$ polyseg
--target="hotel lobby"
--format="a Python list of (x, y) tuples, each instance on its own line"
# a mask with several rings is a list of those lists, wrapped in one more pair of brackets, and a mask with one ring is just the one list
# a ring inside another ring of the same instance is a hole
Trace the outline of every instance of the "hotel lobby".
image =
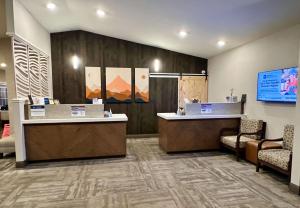
[(300, 0), (211, 0), (151, 0), (0, 0), (0, 208), (33, 208), (60, 207), (123, 208), (287, 208), (300, 207), (300, 94), (298, 86), (300, 55)]

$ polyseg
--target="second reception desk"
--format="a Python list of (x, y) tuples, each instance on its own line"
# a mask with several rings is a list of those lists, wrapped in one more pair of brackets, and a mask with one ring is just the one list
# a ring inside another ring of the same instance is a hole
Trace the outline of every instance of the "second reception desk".
[(240, 119), (242, 115), (238, 114), (230, 115), (190, 115), (180, 116), (173, 113), (158, 113), (157, 115), (159, 118), (159, 145), (164, 151), (169, 153), (174, 152), (196, 151), (201, 150), (215, 150), (220, 149), (220, 133), (221, 129), (226, 128), (238, 128), (240, 123)]

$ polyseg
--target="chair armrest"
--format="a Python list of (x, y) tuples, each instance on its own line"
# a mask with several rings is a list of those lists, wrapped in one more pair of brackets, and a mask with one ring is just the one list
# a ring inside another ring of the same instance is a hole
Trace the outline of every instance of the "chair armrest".
[(270, 142), (274, 141), (273, 142), (279, 141), (283, 141), (283, 138), (280, 138), (276, 139), (264, 139), (260, 141), (258, 145), (258, 150), (257, 148), (258, 151), (262, 149), (262, 147), (263, 143), (267, 141), (272, 141)]
[(223, 136), (225, 132), (235, 132), (237, 135), (239, 130), (238, 128), (224, 128), (220, 130), (220, 137)]
[(260, 130), (256, 132), (244, 133), (242, 132), (238, 134), (237, 139), (237, 143), (236, 141), (237, 145), (236, 143), (237, 148), (239, 148), (240, 138), (241, 136), (246, 135), (261, 135), (263, 131), (261, 130)]
[(261, 134), (261, 130), (260, 130), (256, 132), (246, 133), (241, 132), (237, 135), (236, 146), (237, 151), (239, 151), (240, 147), (240, 137), (244, 135), (257, 135)]
[(239, 137), (245, 135), (258, 135), (262, 133), (262, 130), (260, 130), (256, 132), (246, 133), (242, 133), (244, 132), (239, 133), (238, 137), (239, 135)]

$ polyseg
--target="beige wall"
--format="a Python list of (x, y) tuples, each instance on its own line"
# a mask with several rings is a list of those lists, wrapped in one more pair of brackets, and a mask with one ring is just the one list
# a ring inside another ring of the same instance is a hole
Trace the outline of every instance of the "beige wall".
[(12, 95), (11, 96), (9, 95), (12, 99), (14, 95), (15, 96), (14, 78), (13, 65), (12, 50), (11, 43), (11, 38), (9, 37), (5, 37), (7, 38), (1, 38), (0, 41), (0, 62), (3, 62), (7, 64), (7, 68), (6, 66), (5, 70), (0, 70), (0, 82), (7, 82), (8, 86), (8, 93)]
[[(296, 184), (294, 185), (300, 186), (300, 90), (298, 90), (298, 97), (296, 109), (296, 123), (297, 125), (295, 127), (295, 139), (293, 149), (292, 175), (291, 179), (291, 183)], [(300, 65), (300, 52), (299, 54), (299, 67)], [(299, 52), (300, 50), (300, 41), (299, 43)]]
[(5, 4), (5, 0), (0, 0), (0, 38), (5, 36), (6, 32), (6, 19)]
[(209, 59), (208, 62), (209, 83), (208, 92), (209, 101), (225, 101), (225, 96), (230, 94), (230, 89), (234, 87), (234, 94), (240, 97), (242, 93), (247, 93), (246, 113), (252, 118), (264, 119), (267, 123), (267, 137), (272, 138), (282, 137), (283, 125), (289, 123), (294, 124), (295, 122), (296, 107), (292, 104), (265, 103), (256, 101), (256, 95), (257, 73), (261, 71), (298, 65), (299, 44), (300, 36), (300, 25), (295, 26), (247, 44), (238, 48), (229, 51)]
[[(7, 37), (8, 38), (4, 38), (0, 39), (0, 60), (3, 60), (7, 65), (6, 69), (5, 70), (5, 74), (8, 91), (9, 108), (11, 105), (11, 99), (15, 98), (16, 97), (15, 82), (14, 74), (13, 61), (12, 55), (11, 38)], [(10, 119), (12, 114), (12, 109), (10, 107), (10, 113), (9, 111)], [(0, 78), (1, 76), (1, 71), (0, 73)]]
[(51, 51), (50, 34), (30, 13), (18, 0), (13, 0), (13, 9), (14, 29), (14, 33), (18, 36), (38, 49), (42, 51), (47, 54), (50, 58), (49, 69), (48, 76), (49, 74), (49, 86), (51, 98), (53, 94), (52, 89), (52, 74), (51, 55)]
[(18, 0), (14, 0), (13, 8), (14, 12), (14, 32), (22, 38), (37, 48), (49, 55), (51, 55), (50, 33), (32, 16), (29, 12)]
[(13, 0), (0, 0), (0, 38), (7, 37), (7, 33), (9, 33), (9, 34), (14, 32), (13, 11)]
[[(50, 34), (25, 8), (18, 0), (5, 0), (5, 7), (2, 7), (1, 8), (1, 12), (4, 8), (5, 8), (6, 17), (6, 32), (11, 35), (15, 35), (25, 40), (34, 46), (47, 54), (51, 56)], [(8, 88), (8, 96), (10, 108), (10, 118), (12, 118), (11, 113), (12, 109), (10, 104), (12, 99), (16, 98), (16, 94), (14, 73), (12, 51), (12, 47), (11, 38), (2, 38), (0, 41), (0, 62), (4, 56), (4, 61), (7, 65), (5, 75), (6, 73), (6, 80)], [(51, 57), (50, 58), (49, 81), (50, 96), (52, 94), (52, 76), (51, 61)], [(1, 6), (4, 5), (4, 1), (0, 0)], [(0, 80), (1, 78), (1, 71), (0, 73)]]
[(1, 70), (0, 68), (0, 82), (6, 82), (5, 71), (6, 70)]

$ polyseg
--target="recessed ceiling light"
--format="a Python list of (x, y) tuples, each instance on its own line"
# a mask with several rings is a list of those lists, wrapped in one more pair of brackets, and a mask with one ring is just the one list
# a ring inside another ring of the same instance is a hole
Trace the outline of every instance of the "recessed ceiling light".
[(6, 68), (7, 66), (7, 64), (3, 62), (3, 63), (0, 64), (1, 69), (2, 68)]
[(55, 10), (56, 9), (56, 5), (54, 3), (50, 2), (48, 3), (46, 4), (48, 5), (46, 5), (49, 10)]
[(100, 17), (105, 17), (106, 16), (106, 12), (100, 9), (97, 10), (97, 15)]
[(178, 33), (179, 37), (184, 38), (186, 37), (188, 33), (184, 30), (182, 30)]
[(226, 42), (222, 40), (221, 40), (217, 42), (217, 45), (220, 47), (224, 47), (226, 44)]

